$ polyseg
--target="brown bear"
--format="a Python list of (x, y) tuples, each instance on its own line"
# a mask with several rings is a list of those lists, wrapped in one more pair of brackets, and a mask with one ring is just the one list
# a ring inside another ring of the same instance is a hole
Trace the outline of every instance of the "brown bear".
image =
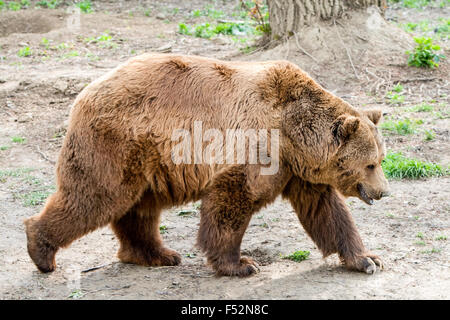
[[(110, 224), (120, 242), (118, 257), (123, 262), (149, 266), (177, 265), (182, 261), (179, 254), (163, 245), (159, 230), (160, 214), (163, 209), (201, 199), (201, 217), (197, 243), (218, 275), (247, 276), (257, 271), (257, 265), (251, 258), (241, 257), (240, 250), (241, 240), (253, 214), (281, 195), (290, 201), (306, 231), (325, 256), (337, 253), (347, 268), (372, 273), (383, 266), (381, 260), (365, 249), (344, 199), (351, 196), (358, 197), (369, 204), (388, 194), (388, 185), (381, 168), (385, 147), (376, 125), (381, 117), (381, 111), (360, 111), (324, 89), (294, 64), (286, 61), (246, 62), (229, 62), (206, 58), (171, 54), (145, 54), (131, 59), (88, 86), (78, 95), (72, 107), (68, 129), (57, 163), (57, 191), (49, 197), (41, 214), (25, 220), (29, 254), (40, 271), (49, 272), (55, 270), (55, 254), (59, 248), (66, 247), (76, 239), (100, 227)], [(173, 151), (176, 143), (172, 134), (181, 129), (191, 134), (195, 122), (201, 122), (204, 130), (213, 129), (220, 133), (233, 129), (275, 130), (279, 135), (277, 170), (270, 174), (262, 174), (261, 169), (268, 163), (228, 162), (204, 163), (187, 161), (175, 164)]]

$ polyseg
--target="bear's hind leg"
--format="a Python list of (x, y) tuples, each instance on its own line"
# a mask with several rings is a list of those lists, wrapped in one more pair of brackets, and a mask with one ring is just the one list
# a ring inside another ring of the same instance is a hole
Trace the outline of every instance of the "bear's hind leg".
[(145, 195), (142, 200), (123, 216), (119, 220), (111, 222), (111, 226), (120, 242), (120, 248), (118, 252), (119, 259), (123, 262), (146, 266), (173, 266), (181, 263), (181, 256), (176, 252), (163, 246), (159, 228), (161, 210), (150, 195)]
[(113, 203), (88, 199), (80, 199), (76, 196), (66, 195), (59, 191), (50, 196), (41, 214), (29, 218), (24, 221), (27, 238), (27, 246), (28, 252), (31, 258), (41, 272), (50, 272), (54, 270), (56, 266), (55, 261), (55, 255), (58, 249), (62, 247), (66, 247), (75, 240), (92, 231), (107, 224), (110, 220), (110, 217), (117, 212), (111, 208), (115, 207), (116, 211), (120, 207)]

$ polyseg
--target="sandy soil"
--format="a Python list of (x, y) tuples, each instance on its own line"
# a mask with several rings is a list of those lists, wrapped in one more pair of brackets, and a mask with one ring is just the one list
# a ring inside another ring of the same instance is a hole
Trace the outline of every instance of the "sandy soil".
[[(260, 263), (261, 272), (249, 278), (217, 278), (205, 264), (205, 258), (194, 246), (199, 219), (196, 203), (164, 212), (162, 224), (168, 228), (163, 235), (165, 243), (183, 256), (182, 265), (175, 267), (147, 268), (119, 263), (116, 254), (118, 243), (110, 228), (100, 229), (76, 241), (57, 255), (57, 270), (51, 274), (40, 274), (27, 255), (23, 219), (39, 212), (46, 197), (54, 188), (54, 163), (64, 137), (70, 106), (76, 95), (88, 83), (130, 57), (146, 51), (167, 51), (229, 59), (289, 59), (307, 70), (326, 87), (358, 107), (380, 107), (387, 116), (398, 117), (406, 116), (424, 120), (418, 133), (410, 136), (390, 135), (386, 137), (388, 148), (419, 159), (436, 162), (447, 168), (450, 163), (448, 94), (449, 64), (444, 61), (439, 70), (427, 71), (405, 67), (402, 46), (411, 45), (411, 36), (402, 33), (403, 40), (392, 59), (373, 60), (375, 56), (362, 56), (354, 62), (361, 79), (352, 79), (353, 72), (344, 51), (342, 63), (330, 62), (324, 67), (312, 65), (309, 57), (301, 52), (293, 39), (268, 51), (245, 54), (238, 50), (243, 45), (229, 37), (223, 36), (208, 40), (177, 34), (179, 22), (196, 23), (207, 21), (207, 17), (193, 18), (190, 11), (202, 8), (211, 1), (127, 1), (120, 6), (110, 1), (95, 1), (94, 13), (81, 15), (80, 30), (67, 29), (68, 14), (62, 9), (22, 10), (18, 12), (0, 11), (0, 299), (450, 299), (449, 251), (450, 221), (450, 177), (390, 182), (393, 195), (369, 207), (357, 199), (347, 200), (366, 246), (384, 259), (386, 269), (371, 276), (345, 270), (334, 255), (325, 260), (301, 227), (290, 205), (280, 199), (254, 216), (244, 238), (242, 250)], [(389, 9), (389, 29), (401, 22), (448, 17), (448, 9), (428, 9), (424, 11), (399, 9)], [(403, 82), (405, 101), (400, 106), (391, 104), (384, 96), (398, 80)], [(298, 263), (281, 258), (296, 250), (309, 250), (311, 254), (308, 260)], [(236, 6), (234, 2), (218, 2), (214, 4), (231, 19)], [(434, 112), (408, 112), (414, 105), (432, 101)], [(19, 57), (17, 51), (28, 45), (34, 53), (28, 57)], [(425, 142), (423, 133), (425, 129), (436, 132), (433, 140)], [(103, 43), (90, 40), (106, 33), (112, 37)], [(301, 43), (308, 51), (316, 52), (306, 41)], [(342, 37), (348, 36), (347, 29), (342, 27)], [(181, 210), (189, 210), (189, 214), (179, 215)], [(318, 55), (319, 62), (328, 57)], [(444, 48), (448, 42), (441, 38)], [(358, 54), (358, 46), (351, 53)]]

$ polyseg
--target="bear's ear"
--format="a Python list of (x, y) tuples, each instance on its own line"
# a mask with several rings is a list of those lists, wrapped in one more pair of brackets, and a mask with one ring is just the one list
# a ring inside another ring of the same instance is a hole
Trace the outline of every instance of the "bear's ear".
[(334, 123), (332, 129), (333, 135), (336, 140), (340, 142), (346, 139), (354, 133), (356, 132), (360, 124), (360, 119), (354, 116), (340, 115)]
[(382, 111), (378, 109), (374, 109), (370, 110), (365, 110), (361, 112), (366, 116), (376, 125), (377, 125), (382, 116)]

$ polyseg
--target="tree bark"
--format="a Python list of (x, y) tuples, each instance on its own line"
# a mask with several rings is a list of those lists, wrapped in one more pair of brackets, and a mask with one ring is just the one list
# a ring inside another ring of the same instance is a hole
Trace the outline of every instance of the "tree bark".
[(319, 20), (327, 20), (341, 17), (346, 11), (353, 10), (358, 10), (365, 9), (371, 6), (378, 6), (383, 14), (386, 7), (386, 0), (267, 0), (269, 12), (269, 19), (271, 30), (271, 39), (276, 40), (292, 35), (303, 27), (312, 25)]

